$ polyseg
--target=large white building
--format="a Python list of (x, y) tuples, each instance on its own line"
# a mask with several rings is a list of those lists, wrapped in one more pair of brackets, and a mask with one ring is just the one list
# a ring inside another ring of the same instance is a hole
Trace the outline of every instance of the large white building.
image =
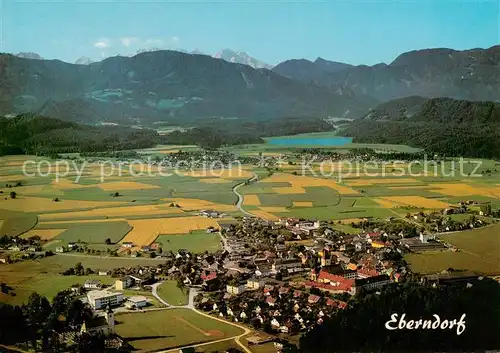
[(108, 306), (108, 303), (112, 307), (121, 304), (124, 299), (123, 294), (118, 292), (111, 292), (107, 290), (92, 290), (87, 293), (88, 302), (94, 310), (102, 309)]

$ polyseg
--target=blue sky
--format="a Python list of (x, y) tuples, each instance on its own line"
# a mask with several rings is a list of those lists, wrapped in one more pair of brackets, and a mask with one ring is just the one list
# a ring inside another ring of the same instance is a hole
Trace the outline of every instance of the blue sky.
[(317, 57), (354, 64), (374, 64), (380, 62), (391, 62), (399, 54), (408, 50), (436, 47), (447, 47), (457, 49), (489, 47), (500, 43), (500, 0), (472, 0), (468, 1), (450, 0), (424, 0), (374, 1), (370, 0), (320, 1), (241, 0), (223, 1), (182, 1), (140, 0), (74, 1), (0, 0), (1, 38), (2, 51), (14, 53), (25, 51), (37, 52), (45, 58), (72, 62), (83, 55), (94, 59), (119, 54), (129, 55), (142, 48), (180, 48), (188, 50), (198, 49), (206, 53), (212, 54), (224, 48), (244, 51), (259, 59), (272, 64), (291, 58), (305, 58), (313, 60)]

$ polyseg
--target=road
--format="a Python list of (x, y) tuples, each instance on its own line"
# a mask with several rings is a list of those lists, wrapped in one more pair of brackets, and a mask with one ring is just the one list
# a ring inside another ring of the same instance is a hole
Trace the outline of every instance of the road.
[[(238, 190), (241, 186), (245, 185), (245, 181), (236, 185), (232, 188), (233, 193), (237, 196), (238, 200), (236, 206), (241, 212), (251, 217), (255, 217), (254, 215), (246, 211), (242, 208), (243, 201), (244, 201), (243, 197), (238, 191)], [(253, 177), (247, 180), (247, 182), (251, 182), (257, 180), (258, 176), (254, 173), (253, 172)]]
[(180, 308), (188, 309), (193, 311), (200, 315), (207, 317), (214, 320), (222, 322), (229, 325), (237, 327), (243, 330), (243, 333), (239, 335), (223, 339), (202, 343), (194, 345), (189, 345), (182, 347), (176, 347), (178, 348), (162, 351), (156, 353), (178, 352), (182, 349), (192, 347), (198, 347), (216, 343), (221, 342), (228, 341), (234, 339), (237, 344), (247, 353), (253, 353), (241, 340), (243, 336), (251, 333), (251, 330), (244, 326), (215, 317), (207, 314), (203, 312), (196, 309), (194, 305), (194, 299), (198, 293), (198, 290), (195, 288), (189, 288), (189, 297), (188, 304), (183, 306), (177, 306), (171, 305), (158, 296), (157, 287), (161, 285), (164, 282), (159, 282), (152, 285), (152, 293), (155, 298), (162, 303), (168, 307), (169, 309)]

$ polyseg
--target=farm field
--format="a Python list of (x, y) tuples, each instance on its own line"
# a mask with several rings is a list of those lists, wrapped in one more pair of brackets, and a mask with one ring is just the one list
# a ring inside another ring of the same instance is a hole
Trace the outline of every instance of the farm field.
[(457, 252), (433, 252), (418, 254), (410, 254), (405, 256), (413, 271), (423, 273), (433, 273), (452, 268), (457, 270), (466, 269), (489, 275), (496, 275), (500, 274), (500, 224), (497, 224), (474, 230), (453, 233), (440, 236), (440, 238), (456, 246), (460, 250)]
[(169, 251), (175, 252), (182, 248), (194, 253), (201, 253), (205, 251), (214, 252), (220, 249), (220, 244), (221, 240), (218, 233), (207, 233), (204, 229), (199, 231), (192, 231), (186, 234), (177, 234), (161, 235), (154, 241), (160, 244), (160, 246), (164, 252)]
[(188, 302), (188, 289), (181, 290), (181, 289), (177, 287), (177, 281), (172, 280), (168, 280), (163, 283), (157, 288), (157, 292), (160, 297), (165, 301), (171, 305), (178, 306), (186, 305)]
[[(412, 175), (407, 177), (391, 174), (392, 167), (408, 167), (408, 164), (387, 164), (384, 168), (387, 173), (383, 174), (380, 168), (372, 170), (381, 175), (351, 175), (346, 178), (336, 178), (344, 174), (333, 173), (333, 178), (322, 178), (318, 172), (321, 166), (313, 163), (310, 167), (313, 173), (307, 171), (303, 174), (300, 166), (293, 164), (282, 165), (282, 169), (269, 175), (260, 175), (258, 181), (239, 188), (244, 197), (243, 207), (246, 211), (269, 220), (274, 220), (281, 217), (298, 217), (325, 220), (341, 220), (345, 219), (401, 217), (409, 212), (436, 211), (455, 206), (461, 201), (472, 200), (479, 202), (490, 202), (493, 208), (500, 208), (500, 165), (493, 161), (484, 160), (474, 176), (467, 177), (467, 173), (473, 172), (477, 165), (467, 160), (459, 167), (452, 161), (442, 163), (439, 167), (432, 165), (414, 166)], [(464, 174), (450, 175), (450, 171), (457, 171), (462, 168)], [(343, 162), (335, 162), (333, 168), (345, 167)], [(353, 229), (344, 228), (349, 231)]]
[[(151, 168), (147, 165), (131, 165), (128, 172), (124, 165), (117, 175), (109, 175), (101, 182), (99, 173), (101, 168), (99, 164), (78, 165), (78, 168), (84, 167), (82, 176), (76, 184), (76, 173), (70, 173), (64, 178), (56, 180), (55, 171), (50, 169), (47, 164), (42, 170), (48, 174), (44, 177), (27, 177), (22, 174), (22, 167), (25, 160), (41, 160), (30, 156), (0, 157), (0, 176), (7, 186), (0, 189), (6, 197), (0, 197), (0, 235), (31, 237), (35, 235), (51, 241), (47, 247), (48, 251), (71, 242), (80, 242), (95, 250), (105, 250), (111, 247), (103, 244), (108, 237), (113, 244), (123, 241), (133, 241), (137, 246), (134, 250), (143, 245), (151, 245), (159, 235), (182, 235), (211, 226), (218, 227), (216, 221), (198, 216), (199, 210), (208, 209), (226, 213), (228, 217), (240, 215), (240, 211), (235, 207), (236, 197), (232, 191), (232, 186), (253, 175), (246, 170), (234, 170), (211, 173), (207, 176), (198, 170), (175, 173), (167, 177), (146, 175), (133, 177), (135, 171)], [(206, 248), (196, 245), (200, 251), (218, 248), (218, 242), (214, 236), (207, 236)], [(181, 146), (161, 146), (160, 152), (179, 150)], [(15, 198), (8, 197), (12, 190), (17, 194)], [(28, 168), (28, 172), (34, 172), (36, 168)]]
[(240, 334), (244, 331), (238, 328), (198, 314), (188, 309), (170, 309), (150, 312), (123, 314), (116, 315), (117, 324), (116, 329), (117, 334), (126, 339), (138, 352), (150, 352), (221, 339), (232, 337)]

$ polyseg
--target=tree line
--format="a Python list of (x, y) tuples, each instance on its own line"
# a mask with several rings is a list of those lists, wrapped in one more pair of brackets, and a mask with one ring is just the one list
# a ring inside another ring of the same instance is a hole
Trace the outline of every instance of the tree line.
[[(351, 352), (417, 352), (472, 351), (496, 350), (500, 349), (500, 336), (498, 332), (500, 325), (500, 286), (496, 281), (480, 277), (476, 280), (446, 285), (423, 284), (411, 281), (402, 285), (390, 285), (379, 294), (374, 293), (362, 295), (358, 300), (352, 301), (348, 308), (340, 312), (304, 335), (300, 340), (300, 351), (306, 353)], [(465, 313), (466, 329), (462, 334), (457, 335), (456, 329), (440, 329), (388, 330), (385, 325), (394, 313), (401, 315), (406, 313), (406, 320), (434, 319), (433, 315), (438, 315), (443, 320), (459, 320)]]

